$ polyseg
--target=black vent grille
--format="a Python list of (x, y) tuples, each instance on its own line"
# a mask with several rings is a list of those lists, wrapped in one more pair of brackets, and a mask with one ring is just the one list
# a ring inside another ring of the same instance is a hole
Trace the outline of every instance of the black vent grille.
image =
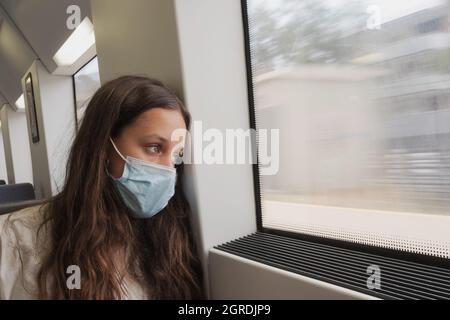
[[(328, 245), (266, 233), (257, 232), (250, 235), (217, 246), (214, 248), (245, 258), (288, 271), (334, 284), (370, 295), (384, 299), (394, 299), (433, 300), (450, 299), (450, 270), (442, 268), (414, 262), (410, 262)], [(368, 266), (378, 266), (380, 271), (380, 288), (368, 289), (367, 280), (370, 276), (367, 272)]]

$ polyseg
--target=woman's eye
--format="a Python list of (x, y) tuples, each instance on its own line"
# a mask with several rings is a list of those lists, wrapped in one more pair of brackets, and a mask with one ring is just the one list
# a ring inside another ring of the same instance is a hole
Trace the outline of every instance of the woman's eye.
[(147, 151), (151, 153), (160, 153), (160, 151), (161, 151), (159, 146), (157, 145), (152, 145), (147, 147)]

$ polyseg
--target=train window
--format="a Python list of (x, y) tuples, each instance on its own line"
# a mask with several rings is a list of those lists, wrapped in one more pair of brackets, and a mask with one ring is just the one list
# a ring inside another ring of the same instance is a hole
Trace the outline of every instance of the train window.
[(252, 114), (256, 129), (279, 129), (279, 171), (275, 174), (263, 175), (259, 169), (257, 188), (261, 195), (259, 218), (260, 229), (273, 229), (386, 247), (450, 258), (447, 217), (450, 210), (450, 83), (449, 9), (447, 0), (416, 0), (412, 1), (362, 0), (248, 0), (244, 2), (247, 32), (247, 51)]
[(81, 120), (85, 110), (90, 100), (93, 95), (101, 86), (99, 74), (98, 59), (95, 57), (83, 67), (73, 76), (74, 82), (75, 93), (76, 107), (76, 115), (78, 125)]

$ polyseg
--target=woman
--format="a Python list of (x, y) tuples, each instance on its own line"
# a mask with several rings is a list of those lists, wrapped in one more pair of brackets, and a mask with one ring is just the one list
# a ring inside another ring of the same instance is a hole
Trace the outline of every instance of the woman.
[[(180, 100), (159, 81), (143, 77), (125, 76), (109, 82), (102, 86), (91, 99), (69, 155), (65, 185), (60, 193), (40, 207), (28, 208), (12, 214), (0, 217), (0, 298), (51, 299), (203, 299), (202, 270), (190, 230), (189, 208), (181, 188), (182, 166), (178, 161), (183, 149), (180, 140), (172, 141), (171, 136), (175, 130), (189, 130), (190, 115)], [(81, 276), (77, 285), (77, 272)]]

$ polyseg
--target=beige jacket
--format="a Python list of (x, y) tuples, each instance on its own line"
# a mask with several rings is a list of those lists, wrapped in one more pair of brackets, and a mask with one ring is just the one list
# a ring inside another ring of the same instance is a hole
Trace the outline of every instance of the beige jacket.
[[(37, 237), (37, 231), (43, 220), (43, 210), (39, 210), (40, 206), (28, 208), (9, 214), (0, 216), (0, 299), (37, 299), (37, 274), (39, 270), (42, 258), (46, 255), (48, 246), (47, 230), (44, 227)], [(125, 297), (128, 299), (146, 299), (146, 295), (139, 284), (130, 280), (125, 280), (124, 288), (126, 288)]]

